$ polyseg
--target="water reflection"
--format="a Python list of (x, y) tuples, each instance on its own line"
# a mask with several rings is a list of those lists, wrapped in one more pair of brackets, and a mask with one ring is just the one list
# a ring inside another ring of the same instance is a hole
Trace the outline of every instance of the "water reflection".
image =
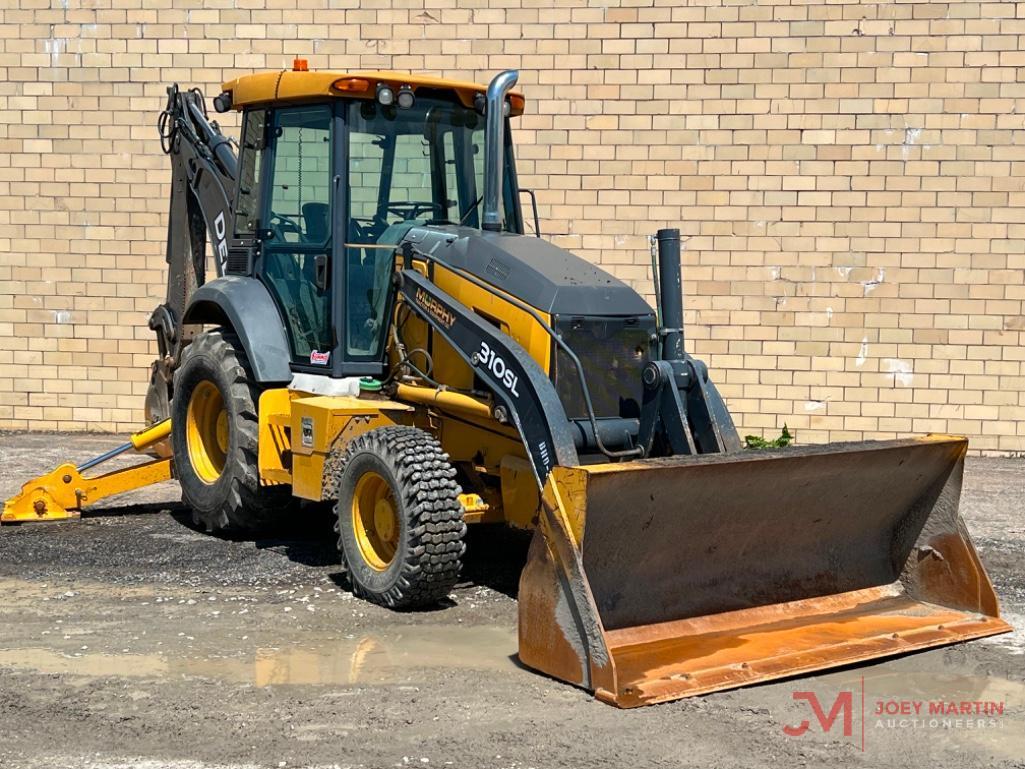
[(377, 633), (334, 640), (312, 639), (309, 644), (275, 647), (262, 647), (232, 655), (195, 657), (166, 654), (119, 654), (84, 652), (63, 653), (52, 649), (32, 648), (0, 650), (0, 666), (68, 676), (145, 678), (200, 677), (261, 687), (280, 685), (341, 685), (390, 683), (415, 681), (426, 671), (443, 669), (512, 670), (516, 667), (509, 657), (516, 652), (516, 635), (513, 629), (493, 627), (463, 627), (425, 626), (410, 629), (409, 633)]

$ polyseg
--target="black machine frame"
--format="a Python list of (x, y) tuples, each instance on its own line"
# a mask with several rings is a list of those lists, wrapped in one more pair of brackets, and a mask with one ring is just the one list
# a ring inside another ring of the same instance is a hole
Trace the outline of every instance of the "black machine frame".
[[(724, 402), (707, 375), (707, 367), (684, 352), (679, 230), (660, 230), (658, 350), (639, 373), (645, 392), (638, 419), (597, 418), (580, 359), (537, 310), (467, 271), (424, 252), (407, 240), (401, 243), (402, 267), (394, 269), (384, 317), (390, 320), (397, 300), (405, 303), (452, 346), (493, 394), (495, 418), (515, 425), (524, 441), (537, 481), (542, 485), (553, 467), (579, 465), (582, 456), (596, 454), (610, 460), (701, 453), (724, 453), (739, 450), (740, 442)], [(235, 220), (240, 159), (216, 123), (208, 120), (201, 92), (171, 86), (160, 126), (163, 147), (172, 159), (173, 174), (167, 246), (169, 270), (167, 300), (154, 311), (149, 325), (157, 332), (160, 356), (153, 366), (146, 411), (151, 419), (168, 416), (174, 373), (182, 349), (205, 323), (227, 323), (238, 330), (260, 383), (286, 383), (294, 370), (334, 376), (382, 376), (387, 372), (386, 345), (375, 360), (350, 360), (344, 353), (347, 290), (345, 268), (348, 245), (340, 234), (348, 232), (349, 150), (345, 116), (350, 99), (302, 104), (330, 104), (332, 133), (330, 257), (324, 267), (331, 294), (332, 342), (330, 364), (322, 367), (293, 360), (278, 303), (260, 277), (266, 237), (260, 220), (241, 230)], [(439, 263), (482, 289), (498, 294), (532, 316), (573, 364), (586, 408), (586, 419), (569, 419), (553, 381), (517, 342), (440, 289), (432, 280), (411, 268), (414, 257), (431, 264)], [(261, 151), (259, 204), (261, 218), (268, 212), (276, 146), (270, 135), (275, 109), (260, 106), (266, 133), (262, 142), (246, 145), (240, 151)], [(522, 218), (511, 142), (501, 138), (511, 175), (506, 181), (517, 220), (509, 224), (522, 236)], [(210, 236), (218, 280), (206, 283), (206, 236)]]

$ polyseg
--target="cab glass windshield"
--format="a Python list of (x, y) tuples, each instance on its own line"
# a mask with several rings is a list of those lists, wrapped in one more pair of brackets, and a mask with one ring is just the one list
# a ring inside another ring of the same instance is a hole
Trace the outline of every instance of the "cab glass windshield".
[[(347, 107), (348, 155), (348, 202), (346, 248), (347, 292), (347, 355), (375, 359), (381, 348), (394, 248), (412, 226), (429, 224), (480, 227), (483, 213), (485, 118), (472, 109), (439, 96), (417, 95), (414, 105), (406, 110), (369, 101), (354, 101)], [(510, 171), (512, 153), (507, 134), (503, 180), (504, 230), (521, 232), (513, 175)]]

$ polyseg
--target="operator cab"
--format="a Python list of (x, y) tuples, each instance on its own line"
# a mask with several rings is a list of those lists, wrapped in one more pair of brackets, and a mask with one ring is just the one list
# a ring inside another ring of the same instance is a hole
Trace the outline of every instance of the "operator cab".
[[(382, 375), (386, 335), (393, 294), (391, 283), (396, 248), (411, 228), (427, 226), (481, 228), (484, 224), (486, 118), (483, 86), (395, 73), (350, 74), (299, 70), (244, 76), (228, 84), (214, 103), (221, 112), (232, 107), (243, 110), (237, 201), (225, 272), (255, 276), (265, 284), (279, 307), (288, 335), (292, 369), (342, 376)], [(512, 145), (507, 125), (504, 140), (500, 231), (523, 233)], [(523, 97), (513, 92), (507, 102), (507, 115), (522, 114)]]

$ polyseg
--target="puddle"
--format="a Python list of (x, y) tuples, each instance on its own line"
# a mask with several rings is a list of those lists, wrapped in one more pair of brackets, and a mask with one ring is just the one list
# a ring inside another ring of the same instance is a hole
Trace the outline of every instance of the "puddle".
[(11, 650), (0, 650), (0, 666), (9, 668), (29, 670), (47, 674), (66, 674), (93, 677), (119, 676), (124, 677), (161, 677), (167, 674), (169, 665), (162, 658), (154, 655), (127, 655), (83, 654), (79, 656), (65, 655), (49, 649), (27, 648)]
[(941, 673), (866, 671), (864, 678), (867, 699), (915, 699), (927, 701), (1006, 701), (1005, 712), (1014, 711), (1020, 714), (1025, 704), (1025, 683), (999, 677)]
[[(51, 600), (104, 598), (109, 599), (114, 595), (119, 598), (150, 598), (158, 595), (152, 586), (118, 585), (113, 594), (110, 586), (92, 583), (62, 579), (41, 582), (16, 579), (0, 579), (0, 595), (3, 595), (2, 612), (29, 607), (38, 610), (41, 601), (46, 602)], [(59, 524), (37, 524), (42, 526)]]
[(82, 653), (78, 656), (65, 654), (51, 649), (35, 648), (0, 650), (0, 666), (43, 673), (90, 677), (128, 677), (151, 678), (198, 677), (261, 687), (279, 685), (339, 685), (413, 682), (426, 670), (476, 670), (509, 671), (517, 669), (510, 657), (517, 649), (516, 630), (496, 627), (420, 626), (401, 634), (371, 634), (296, 647), (260, 648), (248, 655), (233, 657), (179, 657), (153, 654), (149, 655)]
[(1018, 613), (1003, 611), (1000, 616), (1014, 628), (1014, 632), (981, 639), (981, 642), (1001, 648), (1014, 655), (1025, 655), (1025, 615)]

